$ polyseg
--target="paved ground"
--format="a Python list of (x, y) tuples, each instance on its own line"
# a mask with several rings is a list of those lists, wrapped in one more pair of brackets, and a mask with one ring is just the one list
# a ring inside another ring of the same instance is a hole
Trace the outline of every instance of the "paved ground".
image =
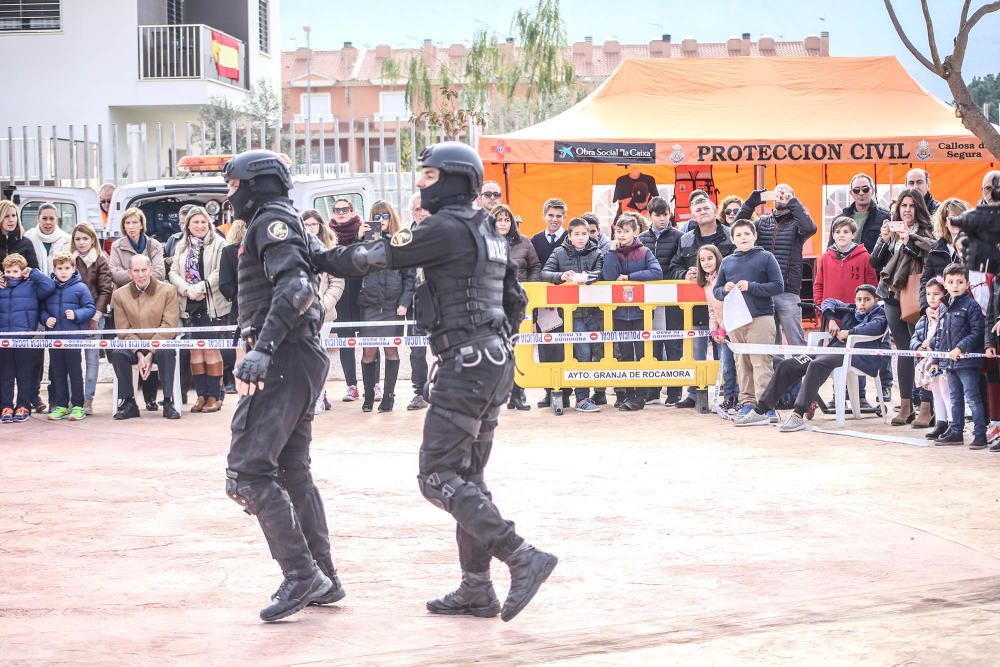
[[(654, 405), (639, 415), (609, 411), (596, 415), (505, 412), (488, 479), (500, 507), (529, 539), (561, 556), (560, 565), (533, 603), (514, 621), (430, 617), (422, 603), (454, 586), (459, 576), (448, 517), (421, 499), (414, 480), (421, 413), (361, 414), (359, 404), (338, 403), (316, 421), (315, 473), (327, 502), (337, 561), (349, 596), (335, 608), (307, 610), (286, 622), (264, 626), (256, 614), (280, 580), (256, 526), (223, 492), (228, 415), (189, 415), (170, 423), (155, 415), (119, 424), (107, 416), (110, 387), (102, 384), (97, 403), (104, 413), (79, 424), (45, 422), (2, 427), (0, 488), (0, 663), (349, 664), (753, 664), (996, 665), (1000, 635), (1000, 455), (957, 448), (933, 448), (812, 433), (783, 434), (766, 427), (736, 430), (718, 419)], [(881, 426), (868, 419), (864, 428), (901, 438), (918, 432)], [(501, 597), (507, 590), (507, 572), (497, 563), (493, 572)]]

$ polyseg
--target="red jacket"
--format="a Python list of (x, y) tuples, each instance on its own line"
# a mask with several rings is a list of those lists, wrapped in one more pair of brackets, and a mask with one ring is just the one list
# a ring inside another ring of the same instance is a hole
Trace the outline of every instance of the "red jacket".
[(818, 261), (814, 283), (814, 303), (818, 306), (824, 299), (833, 298), (850, 304), (854, 302), (856, 288), (862, 284), (877, 285), (878, 278), (870, 263), (869, 253), (863, 244), (857, 244), (843, 261), (837, 257), (835, 246), (830, 246)]

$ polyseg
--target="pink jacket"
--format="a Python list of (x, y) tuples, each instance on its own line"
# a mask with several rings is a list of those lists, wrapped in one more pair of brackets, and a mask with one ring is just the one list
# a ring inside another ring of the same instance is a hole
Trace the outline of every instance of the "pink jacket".
[(723, 302), (714, 297), (714, 288), (717, 276), (717, 273), (706, 276), (707, 280), (704, 289), (708, 306), (709, 322), (709, 330), (714, 331), (723, 325)]

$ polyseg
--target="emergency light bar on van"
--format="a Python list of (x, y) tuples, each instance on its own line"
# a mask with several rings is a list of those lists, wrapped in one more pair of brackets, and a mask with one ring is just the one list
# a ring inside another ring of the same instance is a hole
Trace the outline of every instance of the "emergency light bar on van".
[[(226, 165), (234, 156), (231, 154), (224, 154), (222, 155), (192, 155), (183, 157), (178, 161), (177, 168), (179, 172), (196, 173), (221, 173)], [(288, 155), (280, 152), (279, 157), (290, 167), (292, 163)]]

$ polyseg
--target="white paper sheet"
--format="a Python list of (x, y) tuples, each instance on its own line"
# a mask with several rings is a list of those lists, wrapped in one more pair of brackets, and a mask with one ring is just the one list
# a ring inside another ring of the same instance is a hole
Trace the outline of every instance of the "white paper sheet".
[(750, 323), (753, 318), (746, 303), (742, 292), (738, 289), (732, 289), (726, 296), (723, 303), (723, 318), (724, 326), (727, 331), (733, 331)]

